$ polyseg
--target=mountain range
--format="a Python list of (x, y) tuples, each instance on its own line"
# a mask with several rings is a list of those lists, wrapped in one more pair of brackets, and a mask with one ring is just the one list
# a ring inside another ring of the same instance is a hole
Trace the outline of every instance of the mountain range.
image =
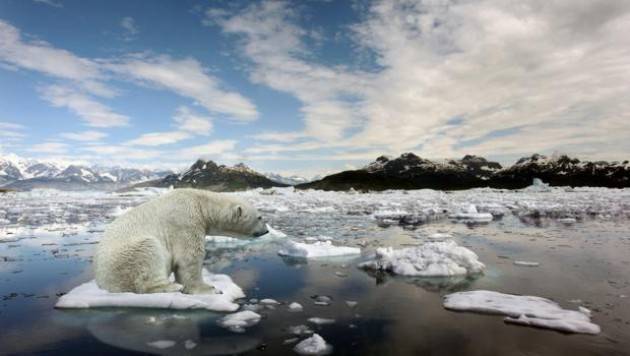
[(311, 181), (298, 176), (286, 177), (272, 173), (262, 174), (241, 163), (234, 166), (219, 165), (213, 161), (200, 159), (185, 171), (176, 174), (172, 171), (129, 168), (71, 165), (23, 159), (14, 156), (0, 157), (0, 188), (12, 190), (29, 190), (35, 188), (53, 188), (63, 190), (86, 190), (90, 189), (113, 190), (138, 187), (192, 187), (220, 191), (228, 191), (263, 188), (294, 186), (298, 189), (349, 190), (425, 189), (451, 190), (487, 187), (506, 189), (519, 189), (531, 185), (534, 178), (538, 178), (552, 186), (596, 186), (616, 188), (630, 187), (630, 166), (628, 162), (584, 161), (564, 155), (549, 157), (537, 154), (519, 159), (514, 165), (507, 167), (479, 156), (467, 155), (460, 159), (432, 160), (422, 158), (412, 153), (405, 153), (396, 158), (381, 156), (361, 169), (344, 171)]
[(0, 157), (0, 188), (14, 190), (28, 190), (36, 188), (52, 188), (62, 190), (89, 190), (93, 189), (104, 190), (113, 190), (139, 182), (156, 179), (174, 173), (171, 171), (116, 167), (87, 166), (71, 164), (65, 165), (61, 163), (25, 159), (12, 155)]
[(504, 189), (519, 189), (531, 185), (534, 178), (538, 178), (552, 186), (595, 186), (615, 188), (630, 187), (630, 166), (628, 162), (584, 161), (564, 155), (552, 157), (537, 154), (519, 159), (515, 164), (509, 167), (502, 167), (499, 163), (486, 160), (482, 157), (467, 155), (458, 160), (435, 161), (421, 158), (412, 153), (406, 153), (396, 158), (382, 156), (361, 169), (345, 171), (325, 177), (320, 180), (295, 186), (300, 189), (345, 190), (353, 189), (360, 190), (419, 189), (424, 188), (446, 190), (467, 189), (481, 187), (488, 187)]

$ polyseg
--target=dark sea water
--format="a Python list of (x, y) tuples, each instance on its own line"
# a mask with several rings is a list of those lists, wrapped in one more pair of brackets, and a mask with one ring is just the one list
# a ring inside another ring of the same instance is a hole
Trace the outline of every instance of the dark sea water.
[[(335, 244), (364, 247), (362, 257), (309, 260), (289, 259), (276, 255), (283, 241), (228, 247), (209, 244), (205, 267), (214, 272), (227, 273), (245, 292), (248, 298), (273, 298), (284, 304), (260, 311), (264, 319), (243, 333), (235, 333), (216, 325), (222, 314), (204, 311), (143, 310), (118, 308), (83, 310), (61, 310), (53, 308), (58, 296), (93, 278), (91, 264), (93, 251), (102, 234), (103, 224), (85, 225), (76, 229), (69, 225), (46, 224), (5, 234), (0, 240), (0, 353), (61, 355), (186, 354), (212, 355), (244, 353), (258, 355), (293, 354), (294, 340), (287, 328), (302, 324), (308, 325), (331, 345), (335, 355), (630, 355), (630, 223), (626, 220), (584, 220), (568, 225), (552, 220), (527, 221), (510, 216), (485, 225), (468, 225), (444, 220), (407, 230), (398, 226), (380, 227), (368, 216), (332, 212), (322, 213), (289, 212), (266, 214), (272, 225), (296, 239), (323, 234), (334, 237)], [(580, 335), (506, 324), (501, 316), (447, 311), (442, 306), (442, 297), (453, 291), (484, 289), (551, 298), (569, 310), (582, 306), (592, 309), (594, 322), (602, 327), (599, 335)], [(473, 250), (488, 268), (482, 276), (456, 279), (427, 279), (371, 274), (357, 268), (356, 264), (377, 247), (418, 245), (428, 240), (423, 237), (437, 231), (452, 233), (456, 242)], [(306, 322), (309, 317), (335, 318), (335, 323), (317, 326)], [(332, 297), (331, 306), (319, 306), (312, 303), (314, 294)], [(174, 346), (162, 349), (149, 345), (158, 340), (174, 341)], [(539, 267), (515, 266), (513, 260), (539, 261)], [(287, 305), (296, 301), (304, 306), (303, 312), (289, 312)], [(185, 347), (185, 341), (194, 342), (195, 347), (189, 351)], [(349, 307), (345, 301), (357, 301), (356, 308)]]

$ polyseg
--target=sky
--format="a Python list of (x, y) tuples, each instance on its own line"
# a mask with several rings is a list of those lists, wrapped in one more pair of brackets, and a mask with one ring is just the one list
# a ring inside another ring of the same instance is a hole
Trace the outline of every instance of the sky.
[(475, 154), (507, 164), (532, 153), (565, 153), (585, 159), (625, 160), (630, 156), (630, 0), (291, 1), (168, 1), (0, 0), (0, 154), (92, 164), (181, 169), (200, 157), (229, 165), (242, 162), (260, 171), (310, 176), (363, 166), (379, 156), (413, 152), (422, 157), (436, 159)]

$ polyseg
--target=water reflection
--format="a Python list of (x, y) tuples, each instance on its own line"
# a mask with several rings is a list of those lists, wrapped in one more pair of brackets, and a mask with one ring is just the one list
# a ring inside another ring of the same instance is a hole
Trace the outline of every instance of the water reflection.
[(253, 336), (222, 333), (220, 329), (214, 331), (212, 336), (205, 336), (206, 329), (212, 329), (219, 315), (208, 312), (179, 312), (155, 310), (113, 310), (111, 311), (66, 311), (60, 314), (57, 321), (68, 326), (83, 326), (97, 339), (105, 344), (126, 350), (163, 355), (225, 355), (242, 353), (253, 349), (260, 344), (261, 340)]

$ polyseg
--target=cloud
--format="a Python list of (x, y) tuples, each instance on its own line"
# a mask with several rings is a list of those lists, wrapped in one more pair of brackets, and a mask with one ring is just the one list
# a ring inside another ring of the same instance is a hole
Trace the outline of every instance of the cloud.
[(264, 132), (250, 136), (256, 140), (265, 141), (281, 142), (285, 143), (292, 142), (308, 136), (301, 132)]
[(52, 0), (32, 0), (36, 3), (44, 4), (53, 7), (58, 8), (62, 8), (63, 6), (63, 4), (59, 2), (56, 2)]
[(99, 131), (88, 130), (90, 131), (75, 132), (71, 132), (61, 133), (60, 136), (67, 139), (76, 141), (91, 142), (99, 141), (108, 136), (106, 133)]
[(193, 137), (190, 133), (181, 131), (172, 131), (170, 132), (162, 132), (148, 133), (144, 134), (137, 138), (127, 142), (126, 145), (149, 146), (157, 146), (171, 144)]
[(313, 33), (303, 29), (297, 25), (299, 15), (291, 4), (278, 1), (267, 1), (253, 4), (235, 14), (212, 8), (206, 11), (205, 25), (218, 25), (224, 33), (240, 38), (239, 46), (241, 54), (254, 64), (249, 74), (252, 81), (292, 95), (303, 103), (301, 110), (305, 123), (305, 132), (316, 139), (331, 141), (341, 138), (346, 130), (359, 125), (361, 121), (355, 106), (354, 100), (350, 99), (363, 84), (364, 77), (338, 67), (327, 66), (302, 59), (310, 55), (305, 41)]
[(99, 69), (97, 63), (88, 59), (79, 57), (68, 51), (56, 48), (43, 41), (23, 41), (18, 29), (6, 22), (0, 20), (0, 60), (10, 65), (20, 68), (37, 71), (53, 77), (73, 81), (92, 94), (109, 97), (115, 94), (114, 90), (101, 83), (105, 76)]
[(67, 144), (59, 142), (44, 142), (46, 143), (36, 144), (32, 146), (27, 150), (37, 153), (58, 154), (62, 154), (67, 152), (68, 146)]
[(191, 133), (191, 134), (208, 136), (211, 132), (213, 127), (212, 122), (210, 118), (197, 113), (185, 106), (182, 106), (178, 108), (174, 117), (174, 121), (177, 123), (179, 130)]
[(317, 60), (309, 43), (310, 32), (299, 25), (301, 17), (296, 7), (287, 2), (267, 1), (235, 11), (209, 9), (204, 24), (219, 26), (225, 34), (237, 37), (239, 53), (251, 62), (248, 72), (252, 81), (289, 94), (301, 101), (305, 134), (311, 141), (288, 145), (258, 144), (247, 150), (253, 154), (294, 151), (297, 157), (302, 150), (332, 149), (334, 157), (349, 157), (352, 150), (374, 148), (391, 155), (411, 150), (428, 157), (452, 157), (470, 153), (516, 157), (538, 151), (548, 152), (560, 150), (587, 157), (621, 158), (630, 148), (630, 88), (627, 84), (630, 79), (630, 43), (623, 37), (630, 29), (630, 2), (612, 0), (580, 1), (561, 0), (546, 2), (527, 0), (516, 3), (493, 0), (472, 2), (446, 1), (374, 1), (359, 13), (360, 21), (345, 29), (356, 47), (374, 61), (370, 71), (324, 64)]
[(120, 75), (132, 78), (144, 84), (170, 90), (182, 96), (191, 98), (212, 113), (223, 114), (229, 119), (245, 122), (255, 120), (258, 115), (255, 105), (248, 99), (236, 92), (224, 89), (217, 78), (209, 74), (207, 70), (197, 60), (192, 58), (176, 59), (166, 56), (149, 57), (145, 56), (134, 56), (109, 65), (109, 69)]
[(183, 159), (187, 159), (192, 160), (200, 158), (212, 158), (216, 159), (215, 155), (216, 156), (220, 156), (230, 152), (235, 148), (237, 141), (233, 140), (218, 140), (202, 145), (194, 146), (179, 150), (177, 153), (177, 156)]
[(129, 117), (114, 112), (106, 106), (94, 100), (90, 97), (68, 86), (58, 85), (51, 85), (39, 88), (42, 97), (56, 107), (65, 107), (80, 117), (86, 122), (88, 126), (105, 128), (110, 127), (128, 126)]
[(139, 33), (139, 31), (136, 24), (134, 19), (131, 17), (125, 17), (120, 21), (120, 26), (124, 29), (131, 35), (135, 35)]
[(6, 122), (0, 121), (0, 137), (4, 141), (18, 141), (26, 136), (24, 132), (25, 127), (22, 125), (10, 122)]

